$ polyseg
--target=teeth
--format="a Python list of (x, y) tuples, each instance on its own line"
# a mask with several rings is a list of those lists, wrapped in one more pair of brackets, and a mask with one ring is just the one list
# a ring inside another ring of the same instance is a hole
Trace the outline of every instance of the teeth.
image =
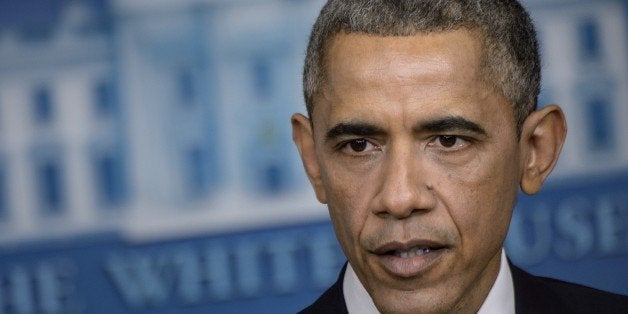
[(415, 247), (408, 250), (395, 250), (394, 255), (401, 258), (410, 258), (426, 254), (430, 252), (430, 248), (428, 247)]

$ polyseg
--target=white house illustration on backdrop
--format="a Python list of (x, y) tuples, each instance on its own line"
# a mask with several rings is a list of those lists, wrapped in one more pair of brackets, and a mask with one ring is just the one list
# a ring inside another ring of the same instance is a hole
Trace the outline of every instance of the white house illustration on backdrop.
[[(99, 11), (81, 1), (66, 5), (46, 33), (29, 34), (20, 29), (3, 29), (0, 36), (0, 242), (6, 244), (111, 231), (120, 231), (139, 238), (169, 234), (183, 234), (238, 226), (276, 222), (278, 218), (299, 220), (325, 217), (325, 212), (315, 202), (290, 139), (289, 114), (303, 110), (300, 85), (300, 70), (308, 32), (322, 1), (189, 1), (112, 1)], [(559, 101), (565, 109), (570, 125), (570, 135), (556, 177), (573, 177), (628, 168), (628, 118), (628, 81), (626, 16), (620, 1), (593, 2), (558, 11), (549, 3), (528, 1), (537, 22), (544, 50), (545, 68), (542, 101)]]

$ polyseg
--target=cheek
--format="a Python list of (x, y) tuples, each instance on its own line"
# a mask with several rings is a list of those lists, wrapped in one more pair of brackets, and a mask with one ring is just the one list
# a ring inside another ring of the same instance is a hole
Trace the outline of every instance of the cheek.
[(355, 174), (349, 174), (341, 169), (332, 169), (326, 166), (323, 172), (323, 177), (326, 193), (328, 200), (328, 206), (333, 224), (338, 238), (347, 253), (349, 247), (355, 246), (366, 221), (368, 214), (368, 204), (371, 197), (369, 191), (373, 186), (368, 182), (372, 182), (367, 175), (356, 176)]
[(496, 202), (512, 200), (516, 194), (518, 183), (518, 157), (515, 145), (510, 145), (509, 149), (499, 150), (489, 150), (479, 151), (472, 159), (460, 166), (450, 166), (442, 163), (439, 171), (447, 174), (446, 177), (449, 184), (457, 186), (453, 191), (459, 191), (468, 195), (471, 201), (482, 202), (487, 204), (493, 204)]
[(501, 245), (507, 231), (517, 193), (516, 156), (512, 153), (495, 154), (490, 158), (481, 156), (464, 167), (457, 169), (441, 169), (445, 174), (440, 191), (444, 194), (441, 198), (449, 210), (463, 240), (469, 243), (476, 243), (476, 246), (490, 246)]

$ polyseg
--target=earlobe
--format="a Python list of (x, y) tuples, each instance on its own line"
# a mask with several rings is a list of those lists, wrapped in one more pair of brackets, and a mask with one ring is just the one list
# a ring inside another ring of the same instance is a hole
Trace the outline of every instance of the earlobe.
[(565, 117), (561, 109), (555, 105), (550, 105), (542, 109), (534, 112), (530, 114), (523, 125), (520, 142), (521, 148), (523, 155), (521, 169), (522, 170), (520, 184), (522, 191), (527, 194), (534, 194), (538, 192), (545, 180), (554, 168), (565, 140), (567, 129)]
[(321, 203), (326, 204), (326, 195), (321, 178), (320, 168), (316, 154), (313, 132), (312, 125), (307, 117), (297, 113), (293, 115), (291, 119), (293, 140), (295, 143), (299, 152), (306, 172), (309, 180), (313, 187), (317, 198)]

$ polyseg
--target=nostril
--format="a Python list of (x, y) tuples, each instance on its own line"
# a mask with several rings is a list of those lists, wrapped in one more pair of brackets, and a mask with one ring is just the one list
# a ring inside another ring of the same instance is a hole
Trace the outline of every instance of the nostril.
[(412, 216), (416, 214), (430, 211), (437, 206), (437, 195), (435, 192), (433, 184), (424, 183), (422, 184), (413, 186), (409, 185), (402, 188), (392, 188), (384, 189), (376, 201), (377, 209), (373, 212), (380, 218), (388, 218), (392, 217), (398, 219), (403, 219)]

